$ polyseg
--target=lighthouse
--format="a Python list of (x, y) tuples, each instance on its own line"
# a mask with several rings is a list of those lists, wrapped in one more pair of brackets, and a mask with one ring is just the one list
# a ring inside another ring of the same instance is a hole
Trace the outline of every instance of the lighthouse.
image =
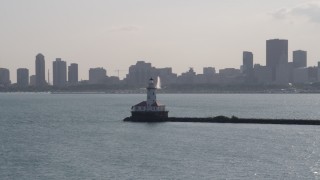
[(147, 109), (148, 111), (152, 111), (152, 104), (156, 103), (156, 87), (154, 83), (154, 80), (151, 78), (149, 81), (147, 89)]
[(157, 121), (168, 118), (168, 112), (166, 109), (165, 105), (160, 104), (157, 100), (156, 91), (157, 89), (153, 78), (150, 78), (146, 89), (147, 89), (147, 100), (145, 101), (140, 102), (140, 103), (133, 106), (132, 105), (131, 112), (131, 117), (137, 120), (146, 121), (146, 120), (151, 121)]

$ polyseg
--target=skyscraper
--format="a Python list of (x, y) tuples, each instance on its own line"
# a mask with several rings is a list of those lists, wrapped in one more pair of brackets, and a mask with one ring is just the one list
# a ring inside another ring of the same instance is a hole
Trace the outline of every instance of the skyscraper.
[(0, 85), (5, 86), (7, 86), (11, 84), (10, 77), (10, 73), (9, 69), (4, 68), (0, 68)]
[(29, 84), (29, 70), (25, 68), (21, 68), (17, 69), (17, 85), (20, 87), (27, 87)]
[(72, 65), (71, 63), (69, 67), (68, 65), (68, 80), (69, 84), (77, 84), (78, 82), (78, 64), (74, 63), (72, 63)]
[(248, 75), (252, 73), (253, 69), (253, 54), (252, 52), (244, 51), (243, 54), (243, 70), (244, 74)]
[(245, 82), (248, 83), (253, 83), (254, 78), (253, 65), (253, 53), (248, 51), (244, 51), (243, 54), (243, 66), (242, 64), (243, 69), (243, 73), (245, 76)]
[(302, 50), (295, 50), (297, 51), (293, 51), (293, 64), (294, 68), (305, 67), (307, 66), (307, 52)]
[(270, 68), (272, 72), (272, 80), (275, 81), (276, 79), (276, 72), (277, 66), (278, 68), (280, 64), (285, 66), (286, 65), (288, 64), (288, 40), (275, 39), (271, 39), (266, 41), (266, 66)]
[(56, 86), (61, 87), (65, 86), (67, 81), (67, 77), (66, 62), (61, 60), (61, 58), (57, 58), (56, 61), (53, 62), (53, 86)]
[(35, 73), (36, 78), (35, 85), (38, 87), (42, 87), (46, 85), (45, 74), (45, 57), (40, 53), (36, 56), (35, 65), (36, 66)]

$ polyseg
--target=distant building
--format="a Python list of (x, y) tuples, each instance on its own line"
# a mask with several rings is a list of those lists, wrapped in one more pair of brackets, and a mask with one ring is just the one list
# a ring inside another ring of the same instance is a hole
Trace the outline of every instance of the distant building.
[(197, 83), (202, 84), (215, 84), (219, 83), (219, 78), (214, 67), (204, 67), (203, 70), (203, 74), (198, 74), (196, 80)]
[(255, 80), (257, 84), (270, 84), (272, 80), (272, 73), (271, 68), (270, 68), (266, 66), (262, 66), (259, 64), (255, 64), (254, 67), (254, 74)]
[(282, 64), (286, 65), (288, 62), (288, 40), (275, 39), (271, 39), (266, 41), (266, 66), (271, 69), (272, 73), (272, 81), (275, 81), (276, 79), (276, 70), (279, 65)]
[(318, 78), (317, 79), (319, 83), (320, 80), (320, 62), (318, 62), (317, 70), (318, 74)]
[(10, 77), (10, 73), (9, 69), (4, 68), (0, 68), (0, 85), (3, 86), (9, 86), (11, 84)]
[(35, 70), (36, 81), (35, 83), (37, 87), (42, 87), (46, 85), (45, 74), (45, 58), (42, 54), (38, 54), (36, 57), (35, 64), (36, 69)]
[(194, 84), (209, 84), (207, 76), (206, 76), (203, 74), (197, 74), (194, 79)]
[(133, 85), (144, 86), (146, 81), (151, 77), (156, 80), (157, 72), (156, 68), (152, 67), (151, 63), (147, 63), (143, 61), (137, 61), (137, 63), (136, 64), (129, 67), (129, 72), (127, 75), (125, 80), (127, 84)]
[(104, 82), (105, 83), (109, 85), (115, 85), (120, 84), (120, 80), (118, 76), (109, 76), (111, 77), (106, 76), (106, 78)]
[(72, 63), (72, 65), (71, 63), (69, 67), (68, 65), (68, 82), (69, 84), (73, 84), (73, 85), (78, 83), (78, 64), (74, 63)]
[(67, 75), (66, 62), (61, 60), (61, 58), (57, 58), (56, 61), (53, 62), (53, 86), (62, 87), (66, 86), (67, 79)]
[(285, 63), (283, 64), (279, 64), (276, 68), (276, 76), (275, 81), (272, 82), (279, 85), (288, 85), (291, 81), (291, 75), (293, 71), (292, 63)]
[(31, 75), (30, 78), (30, 86), (35, 86), (36, 84), (36, 75)]
[(294, 68), (307, 67), (307, 52), (302, 50), (296, 50), (298, 51), (293, 51), (293, 64)]
[[(154, 73), (153, 71), (153, 75), (155, 76), (159, 76), (161, 82), (160, 82), (162, 86), (170, 85), (175, 83), (177, 78), (177, 74), (175, 74), (172, 72), (172, 68), (166, 67), (168, 68), (156, 68)], [(156, 82), (158, 85), (158, 78)], [(151, 70), (154, 71), (154, 69)]]
[(243, 60), (242, 71), (245, 77), (246, 82), (248, 83), (252, 83), (253, 79), (253, 54), (252, 52), (244, 51), (243, 54)]
[(17, 86), (21, 87), (25, 87), (29, 86), (29, 70), (25, 68), (21, 68), (17, 69)]
[(240, 69), (230, 68), (226, 68), (224, 69), (220, 69), (219, 72), (220, 76), (228, 77), (232, 77), (241, 76), (241, 72)]
[(308, 76), (309, 82), (318, 82), (318, 67), (308, 67)]
[(153, 67), (151, 63), (147, 63), (144, 61), (137, 61), (137, 63), (136, 64), (129, 67), (129, 72), (124, 80), (125, 83), (129, 85), (138, 86), (144, 86), (146, 81), (151, 77), (154, 79), (155, 83), (158, 83), (159, 77), (161, 81), (161, 84), (165, 86), (166, 85), (173, 84), (175, 83), (177, 78), (177, 74), (174, 74), (171, 67), (161, 68), (157, 68)]
[(214, 67), (204, 67), (203, 70), (203, 74), (206, 76), (212, 76), (216, 74), (216, 71)]
[(220, 83), (225, 84), (240, 84), (244, 82), (243, 75), (242, 77), (241, 71), (240, 69), (230, 68), (226, 68), (224, 69), (220, 69), (219, 72), (220, 79)]
[(299, 67), (301, 68), (295, 68), (293, 71), (293, 83), (297, 84), (301, 84), (308, 83), (309, 81), (308, 72), (308, 68), (304, 67)]
[(244, 51), (243, 54), (243, 68), (244, 72), (248, 71), (253, 69), (253, 54), (252, 52)]
[(177, 80), (177, 84), (194, 84), (196, 80), (196, 74), (194, 70), (192, 69), (194, 68), (190, 68), (189, 71), (186, 72), (181, 74), (182, 75), (178, 76)]
[(106, 79), (107, 73), (107, 71), (103, 68), (90, 68), (89, 73), (89, 83), (92, 84), (104, 84)]

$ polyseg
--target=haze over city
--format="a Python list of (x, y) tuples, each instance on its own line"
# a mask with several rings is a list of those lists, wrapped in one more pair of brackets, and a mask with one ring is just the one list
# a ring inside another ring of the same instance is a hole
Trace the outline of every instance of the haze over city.
[(129, 66), (140, 60), (150, 62), (157, 67), (173, 67), (173, 71), (179, 74), (186, 71), (191, 67), (195, 68), (196, 72), (201, 72), (202, 67), (212, 66), (218, 69), (229, 67), (239, 68), (242, 62), (242, 51), (251, 51), (254, 55), (254, 63), (266, 64), (265, 40), (274, 38), (289, 39), (289, 61), (292, 61), (292, 51), (300, 49), (308, 51), (308, 65), (316, 65), (320, 59), (319, 46), (320, 35), (318, 31), (320, 26), (320, 1), (298, 0), (270, 0), (258, 1), (250, 0), (236, 1), (228, 0), (224, 1), (208, 0), (177, 0), (171, 1), (139, 0), (131, 1), (127, 0), (107, 1), (100, 0), (86, 1), (73, 0), (65, 1), (60, 0), (50, 1), (30, 0), (26, 1), (10, 0), (2, 0), (0, 4), (0, 21), (2, 25), (0, 31), (1, 41), (0, 66), (11, 70), (11, 78), (14, 82), (16, 78), (16, 69), (22, 67), (30, 69), (30, 74), (34, 74), (34, 64), (35, 56), (39, 53), (44, 54), (46, 59), (46, 69), (52, 70), (52, 62), (57, 58), (61, 58), (69, 63), (79, 63), (79, 79), (88, 79), (88, 69), (92, 67), (103, 67), (108, 70), (108, 75), (117, 75), (116, 69), (125, 70), (119, 75), (124, 78)]

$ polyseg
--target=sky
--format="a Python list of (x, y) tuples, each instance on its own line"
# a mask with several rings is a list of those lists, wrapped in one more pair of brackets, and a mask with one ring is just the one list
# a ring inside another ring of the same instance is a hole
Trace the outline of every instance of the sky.
[(88, 79), (88, 68), (101, 67), (106, 68), (108, 76), (116, 76), (119, 69), (121, 78), (128, 73), (129, 66), (141, 60), (152, 63), (156, 68), (172, 67), (174, 72), (180, 74), (193, 67), (197, 73), (202, 73), (202, 67), (214, 67), (218, 70), (227, 67), (239, 68), (242, 63), (242, 51), (252, 51), (254, 55), (254, 62), (265, 66), (265, 59), (266, 39), (289, 39), (289, 61), (292, 61), (292, 51), (300, 49), (308, 51), (308, 66), (316, 66), (320, 58), (320, 0), (180, 0), (49, 0), (0, 0), (0, 67), (10, 69), (11, 81), (16, 83), (16, 68), (29, 68), (30, 75), (34, 74), (35, 64), (35, 57), (39, 52), (45, 56), (46, 68), (52, 72), (52, 62), (57, 58), (61, 58), (69, 63), (79, 63), (79, 79)]

